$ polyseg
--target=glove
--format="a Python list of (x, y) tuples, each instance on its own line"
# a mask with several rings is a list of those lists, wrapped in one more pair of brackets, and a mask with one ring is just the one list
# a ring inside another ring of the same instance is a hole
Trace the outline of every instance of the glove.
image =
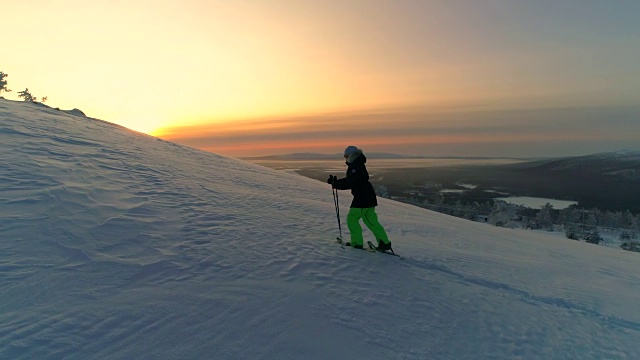
[(327, 183), (333, 185), (336, 180), (337, 182), (337, 177), (332, 175), (330, 175), (327, 181)]

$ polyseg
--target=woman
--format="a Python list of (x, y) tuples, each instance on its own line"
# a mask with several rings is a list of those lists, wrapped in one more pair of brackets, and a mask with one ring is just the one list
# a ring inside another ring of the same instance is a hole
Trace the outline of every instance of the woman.
[(375, 208), (378, 205), (376, 195), (372, 185), (369, 181), (369, 175), (365, 166), (366, 158), (361, 149), (354, 146), (348, 146), (343, 153), (348, 167), (345, 178), (339, 179), (331, 175), (327, 182), (333, 186), (333, 188), (340, 190), (351, 190), (353, 198), (347, 218), (347, 223), (351, 236), (351, 242), (345, 245), (360, 249), (363, 249), (363, 239), (362, 228), (358, 220), (363, 219), (364, 224), (370, 229), (376, 238), (378, 246), (377, 249), (383, 251), (391, 249), (391, 245), (386, 232), (378, 220)]

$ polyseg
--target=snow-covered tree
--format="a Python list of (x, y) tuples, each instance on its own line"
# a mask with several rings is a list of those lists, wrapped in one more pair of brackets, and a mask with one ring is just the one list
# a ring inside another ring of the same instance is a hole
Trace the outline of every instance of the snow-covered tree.
[(557, 221), (564, 223), (582, 223), (583, 219), (583, 210), (580, 210), (576, 208), (570, 207), (569, 208), (561, 210), (559, 215)]
[(444, 200), (444, 196), (439, 192), (435, 192), (437, 193), (432, 194), (426, 199), (424, 200), (423, 205), (426, 208), (439, 212), (444, 213), (444, 207), (443, 209)]
[(594, 244), (599, 244), (603, 239), (600, 234), (597, 227), (594, 227), (586, 234), (585, 239), (586, 242)]
[(640, 242), (634, 241), (628, 241), (630, 242), (625, 242), (620, 245), (620, 248), (624, 249), (624, 250), (636, 252), (640, 252)]
[(494, 225), (504, 227), (509, 227), (513, 220), (517, 219), (517, 205), (509, 204), (503, 201), (495, 201), (494, 208), (489, 217), (489, 222)]
[(465, 218), (472, 220), (477, 220), (480, 215), (486, 215), (491, 213), (491, 206), (487, 204), (488, 202), (481, 204), (476, 201), (471, 204), (465, 206), (466, 211), (465, 212)]
[(576, 240), (580, 240), (581, 235), (579, 230), (575, 225), (571, 224), (566, 224), (564, 225), (565, 231), (565, 236), (569, 239)]
[(592, 208), (586, 215), (584, 219), (584, 223), (585, 225), (590, 227), (597, 226), (598, 224), (598, 220), (601, 215), (601, 211), (597, 208)]
[(638, 223), (637, 225), (636, 219), (633, 215), (629, 210), (627, 210), (621, 215), (622, 219), (620, 220), (621, 226), (621, 227), (625, 229), (629, 229), (633, 230), (637, 229)]
[(452, 215), (454, 216), (463, 218), (464, 216), (465, 211), (464, 206), (461, 201), (462, 200), (458, 199), (452, 208)]
[(620, 228), (621, 226), (621, 222), (620, 222), (622, 214), (620, 212), (606, 211), (601, 215), (602, 219), (599, 223), (601, 226), (611, 228)]
[(0, 72), (0, 93), (3, 91), (7, 92), (11, 92), (11, 90), (7, 88), (7, 82), (6, 78), (8, 75), (1, 71)]
[(622, 240), (631, 240), (636, 238), (637, 236), (638, 235), (634, 232), (628, 231), (622, 231), (619, 235), (619, 239)]
[(552, 230), (554, 222), (554, 211), (553, 207), (550, 203), (546, 203), (537, 214), (536, 219), (538, 223), (543, 229)]
[(387, 187), (384, 185), (378, 185), (375, 189), (375, 191), (378, 197), (379, 196), (385, 198), (390, 198), (389, 192)]

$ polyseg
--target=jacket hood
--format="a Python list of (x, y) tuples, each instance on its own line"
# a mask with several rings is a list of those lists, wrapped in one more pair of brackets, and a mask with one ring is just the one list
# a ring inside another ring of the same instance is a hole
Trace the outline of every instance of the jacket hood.
[(366, 163), (366, 158), (362, 151), (363, 150), (358, 149), (358, 150), (349, 155), (346, 161), (347, 164), (352, 164), (359, 161), (362, 161), (362, 163)]

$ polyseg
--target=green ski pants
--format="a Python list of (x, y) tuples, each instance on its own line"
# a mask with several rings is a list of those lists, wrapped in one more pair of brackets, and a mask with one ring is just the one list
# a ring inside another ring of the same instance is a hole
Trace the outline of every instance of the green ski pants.
[[(359, 222), (360, 219), (362, 219), (367, 228), (371, 230), (377, 240), (383, 241), (385, 243), (390, 243), (386, 232), (382, 225), (379, 223), (377, 215), (375, 211), (375, 207), (369, 208), (351, 208), (347, 216), (347, 223), (351, 236), (351, 242), (352, 246), (363, 245), (363, 237), (362, 228)], [(378, 245), (376, 241), (376, 246)]]

